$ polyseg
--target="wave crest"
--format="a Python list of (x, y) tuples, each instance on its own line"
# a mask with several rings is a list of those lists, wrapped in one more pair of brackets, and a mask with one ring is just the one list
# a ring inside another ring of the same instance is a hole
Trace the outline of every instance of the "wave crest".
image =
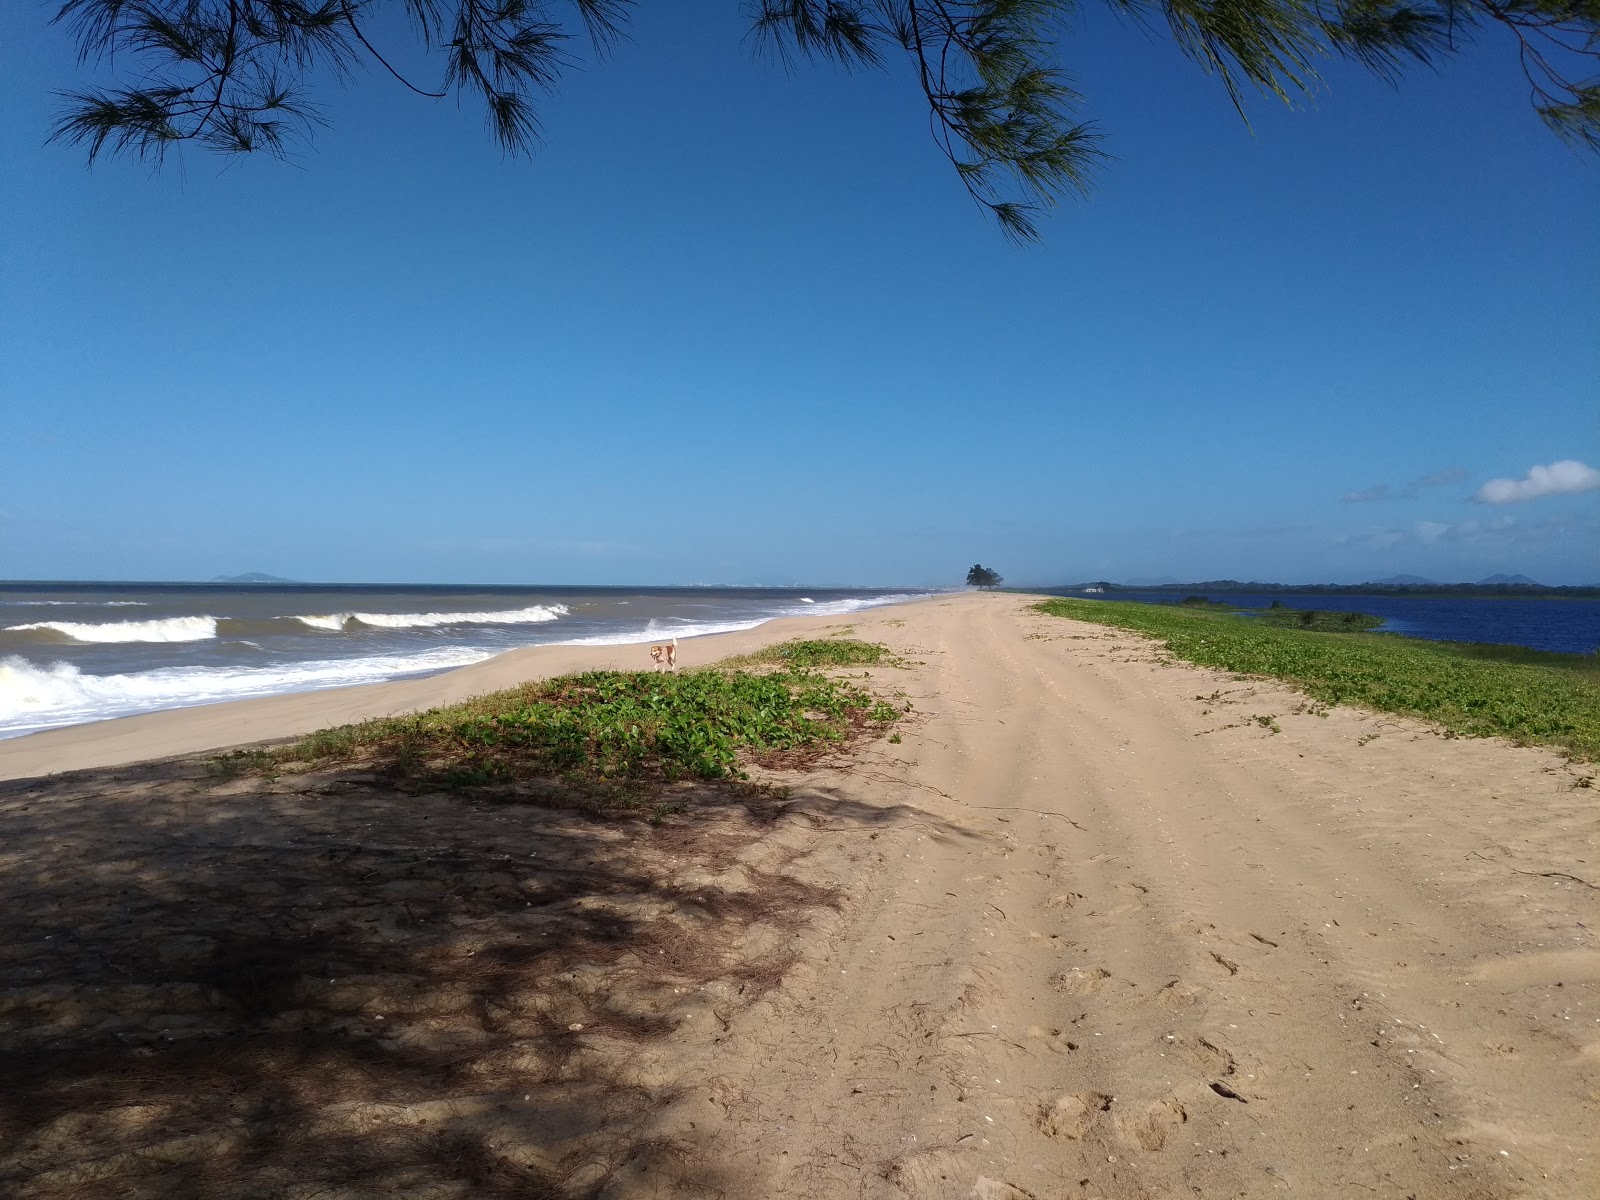
[(354, 612), (325, 615), (303, 615), (292, 618), (312, 628), (336, 632), (343, 631), (351, 623), (377, 628), (393, 629), (428, 628), (457, 625), (542, 623), (557, 620), (570, 612), (566, 606), (557, 604), (547, 606), (537, 605), (515, 610), (483, 612), (444, 612), (388, 613)]
[(77, 642), (90, 643), (166, 643), (208, 640), (217, 636), (217, 620), (209, 616), (192, 616), (139, 621), (109, 622), (78, 622), (62, 621), (40, 622), (6, 627), (5, 633), (54, 633)]
[(336, 632), (342, 631), (346, 622), (349, 618), (349, 614), (335, 614), (331, 615), (302, 615), (291, 618), (313, 628)]

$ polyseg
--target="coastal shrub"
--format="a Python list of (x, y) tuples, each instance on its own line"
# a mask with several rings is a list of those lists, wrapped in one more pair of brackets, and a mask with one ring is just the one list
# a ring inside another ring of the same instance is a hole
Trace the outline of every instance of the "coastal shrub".
[(1384, 623), (1382, 618), (1367, 613), (1292, 609), (1275, 602), (1273, 607), (1250, 614), (1255, 623), (1323, 632), (1341, 633), (1376, 630)]
[[(406, 718), (380, 720), (323, 731), (275, 751), (276, 762), (323, 763), (344, 760), (366, 762), (411, 785), (448, 788), (492, 787), (538, 777), (609, 786), (745, 778), (744, 763), (767, 754), (826, 751), (847, 741), (855, 733), (897, 721), (902, 713), (855, 684), (800, 666), (760, 673), (713, 668), (673, 673), (601, 671), (541, 681)], [(877, 662), (884, 648), (855, 642), (850, 663)], [(810, 661), (815, 652), (804, 651), (793, 656)]]
[(1301, 628), (1297, 610), (1283, 609), (1248, 615), (1176, 607), (1061, 598), (1035, 606), (1048, 614), (1125, 629), (1159, 639), (1179, 659), (1235, 672), (1284, 679), (1322, 703), (1343, 703), (1431, 719), (1455, 736), (1502, 736), (1522, 743), (1555, 745), (1577, 758), (1600, 759), (1600, 658), (1594, 655), (1561, 654), (1514, 647), (1430, 641), (1361, 631), (1342, 614), (1318, 612), (1312, 628)]

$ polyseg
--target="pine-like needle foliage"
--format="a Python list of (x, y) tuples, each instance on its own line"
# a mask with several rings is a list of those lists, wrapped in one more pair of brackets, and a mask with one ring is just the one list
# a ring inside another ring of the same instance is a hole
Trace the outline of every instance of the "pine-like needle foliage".
[[(539, 135), (534, 96), (555, 86), (578, 37), (600, 53), (622, 34), (633, 0), (66, 0), (56, 18), (73, 28), (83, 58), (109, 60), (126, 81), (125, 86), (67, 92), (53, 138), (86, 147), (90, 160), (107, 151), (160, 161), (171, 147), (188, 141), (224, 153), (285, 153), (291, 137), (308, 135), (322, 117), (304, 96), (305, 81), (318, 70), (345, 79), (355, 65), (372, 62), (411, 92), (434, 100), (463, 93), (480, 98), (495, 136), (508, 153), (529, 152)], [(968, 191), (1013, 239), (1033, 240), (1040, 211), (1088, 188), (1102, 158), (1097, 131), (1077, 115), (1082, 104), (1060, 65), (1077, 0), (744, 0), (757, 40), (785, 62), (818, 57), (850, 67), (890, 68), (904, 62), (926, 102), (933, 139)], [(1509, 34), (1515, 43), (1537, 113), (1552, 130), (1576, 144), (1600, 151), (1600, 0), (1106, 0), (1112, 7), (1151, 26), (1163, 23), (1185, 54), (1219, 79), (1241, 112), (1247, 92), (1258, 91), (1292, 104), (1319, 85), (1318, 64), (1332, 57), (1348, 58), (1393, 81), (1408, 65), (1433, 63), (1485, 29)], [(438, 61), (437, 82), (417, 81), (396, 70), (368, 34), (378, 7), (403, 9), (422, 48)]]

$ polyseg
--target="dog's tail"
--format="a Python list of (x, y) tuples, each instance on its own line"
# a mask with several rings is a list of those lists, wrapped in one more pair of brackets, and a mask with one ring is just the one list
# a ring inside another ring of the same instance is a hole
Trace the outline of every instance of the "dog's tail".
[(677, 639), (675, 635), (671, 639), (670, 645), (676, 647), (677, 643)]

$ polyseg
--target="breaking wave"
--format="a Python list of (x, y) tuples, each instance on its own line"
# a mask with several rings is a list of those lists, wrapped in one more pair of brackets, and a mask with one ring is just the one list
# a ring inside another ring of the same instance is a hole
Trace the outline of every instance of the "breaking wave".
[(367, 683), (445, 670), (485, 660), (493, 651), (458, 647), (436, 649), (414, 654), (379, 656), (345, 660), (303, 662), (265, 668), (181, 667), (126, 674), (92, 675), (63, 662), (42, 666), (15, 655), (0, 660), (0, 738), (44, 729), (162, 709), (185, 707), (230, 700)]
[(292, 618), (312, 628), (337, 632), (342, 631), (347, 620), (351, 619), (349, 614), (323, 615), (303, 615)]
[(566, 606), (565, 605), (535, 606), (514, 610), (482, 612), (373, 613), (365, 612), (298, 616), (294, 619), (312, 628), (336, 632), (342, 631), (353, 623), (375, 628), (399, 629), (416, 628), (431, 628), (454, 625), (509, 624), (540, 623), (557, 620), (569, 612)]
[[(36, 640), (87, 643), (175, 643), (211, 640), (219, 636), (219, 624), (224, 634), (258, 633), (268, 631), (261, 621), (200, 615), (136, 621), (101, 622), (61, 621), (34, 622), (3, 627), (6, 634), (33, 635)], [(526, 624), (556, 621), (569, 612), (565, 605), (552, 605), (491, 612), (343, 613), (324, 615), (305, 615), (286, 618), (307, 627), (332, 632), (342, 632), (361, 627), (381, 629), (421, 629), (463, 625)]]
[(82, 622), (60, 621), (40, 622), (6, 627), (5, 632), (52, 634), (82, 643), (164, 643), (208, 640), (217, 637), (217, 620), (209, 616), (190, 616), (141, 621), (105, 622)]

